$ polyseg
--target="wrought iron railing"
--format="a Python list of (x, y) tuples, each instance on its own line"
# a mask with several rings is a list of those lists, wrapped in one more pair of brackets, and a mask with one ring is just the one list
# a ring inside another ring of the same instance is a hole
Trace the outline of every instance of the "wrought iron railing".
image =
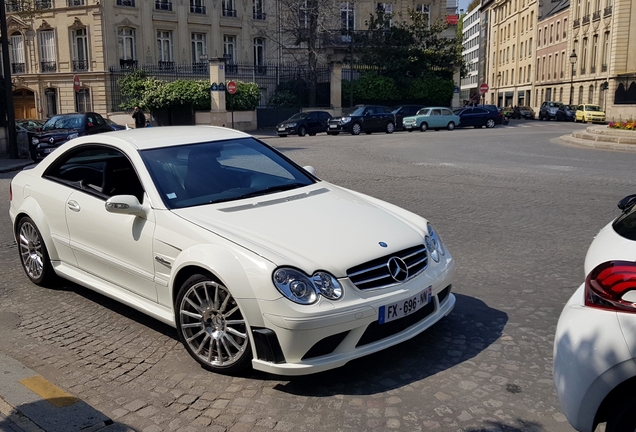
[(596, 66), (591, 66), (590, 69), (590, 73), (592, 74), (596, 73)]
[(603, 16), (606, 17), (612, 15), (612, 7), (611, 5), (609, 6), (604, 8), (604, 12)]
[(69, 7), (84, 6), (85, 4), (85, 0), (68, 0), (67, 4), (68, 4)]
[(175, 67), (175, 62), (173, 61), (158, 61), (158, 67), (163, 70), (173, 70)]
[(256, 20), (266, 20), (266, 13), (260, 12), (253, 12), (253, 19)]
[(573, 20), (573, 28), (578, 28), (580, 25), (580, 18), (579, 20), (578, 18)]
[(585, 15), (582, 20), (584, 25), (590, 23), (590, 15), (588, 14), (589, 15)]
[(601, 67), (601, 72), (605, 72), (609, 69), (608, 68), (607, 64), (603, 64)]
[(42, 61), (41, 64), (41, 71), (42, 73), (51, 72), (56, 72), (57, 70), (57, 66), (55, 61)]
[(120, 6), (136, 7), (135, 6), (135, 0), (117, 0), (116, 4)]
[(11, 63), (11, 70), (13, 74), (20, 74), (25, 73), (25, 63)]
[(136, 69), (138, 65), (138, 64), (137, 60), (129, 59), (120, 59), (120, 68), (125, 69)]
[(88, 71), (88, 60), (73, 60), (73, 66), (72, 64), (73, 70), (74, 71)]
[(601, 16), (601, 15), (600, 11), (597, 11), (593, 12), (593, 21), (595, 21), (600, 20)]
[(190, 12), (196, 14), (205, 14), (206, 12), (206, 7), (201, 5), (202, 6), (199, 6), (191, 4), (190, 7)]
[(160, 10), (171, 11), (173, 10), (171, 1), (161, 0), (156, 0), (155, 3), (155, 9)]
[(226, 17), (236, 17), (237, 15), (236, 10), (234, 9), (229, 9), (223, 8), (222, 13), (223, 16)]

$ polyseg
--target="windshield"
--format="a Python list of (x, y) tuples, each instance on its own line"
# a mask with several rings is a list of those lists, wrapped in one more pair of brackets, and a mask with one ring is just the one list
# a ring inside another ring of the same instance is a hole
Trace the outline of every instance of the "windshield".
[(288, 120), (299, 120), (303, 119), (307, 117), (307, 113), (301, 112), (302, 113), (297, 113), (290, 117)]
[(586, 111), (601, 111), (600, 107), (595, 105), (587, 105), (585, 108)]
[(362, 115), (364, 111), (364, 107), (353, 107), (351, 108), (343, 109), (343, 113), (342, 115), (343, 117), (348, 116), (362, 116)]
[(56, 116), (51, 118), (43, 125), (41, 130), (43, 131), (59, 129), (81, 129), (83, 126), (83, 115), (74, 115), (68, 116)]
[(316, 182), (313, 178), (292, 162), (271, 148), (252, 138), (237, 139), (145, 150), (140, 152), (143, 159), (164, 202), (168, 208), (175, 209), (213, 203), (237, 200), (306, 186)]
[(557, 108), (561, 106), (563, 104), (559, 102), (551, 102), (547, 105), (552, 108)]

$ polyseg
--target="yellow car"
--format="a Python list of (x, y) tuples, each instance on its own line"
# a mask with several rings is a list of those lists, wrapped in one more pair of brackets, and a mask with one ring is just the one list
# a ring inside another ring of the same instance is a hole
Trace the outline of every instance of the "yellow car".
[(606, 117), (605, 113), (598, 105), (586, 104), (582, 104), (577, 107), (575, 114), (575, 122), (581, 121), (582, 122), (605, 122)]

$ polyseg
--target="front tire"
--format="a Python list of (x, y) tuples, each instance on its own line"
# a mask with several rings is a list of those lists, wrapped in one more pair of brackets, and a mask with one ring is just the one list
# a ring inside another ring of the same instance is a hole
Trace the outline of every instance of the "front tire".
[(627, 400), (623, 402), (617, 407), (616, 407), (608, 418), (605, 431), (608, 432), (615, 432), (632, 431), (636, 430), (636, 416), (634, 416), (634, 411), (636, 408), (636, 397), (632, 396), (627, 398)]
[(486, 127), (489, 128), (494, 128), (495, 126), (495, 120), (493, 119), (488, 119), (486, 123)]
[(393, 122), (388, 122), (385, 130), (387, 134), (392, 134), (394, 132), (395, 128)]
[(195, 274), (185, 281), (179, 291), (176, 303), (176, 311), (177, 331), (180, 339), (188, 352), (202, 367), (211, 371), (223, 374), (232, 374), (240, 371), (248, 367), (252, 358), (252, 352), (248, 334), (249, 329), (237, 302), (227, 288), (213, 279), (210, 275), (202, 274)]
[(298, 131), (298, 135), (299, 137), (303, 137), (305, 136), (307, 131), (306, 130), (305, 126), (301, 126)]
[(358, 123), (356, 123), (352, 125), (351, 134), (354, 135), (358, 135), (361, 133), (362, 129), (360, 124)]
[(453, 122), (449, 122), (447, 126), (447, 128), (450, 132), (451, 131), (455, 129), (455, 123)]
[(428, 127), (427, 123), (423, 122), (420, 126), (420, 130), (421, 132), (425, 132), (428, 128)]
[(48, 284), (54, 280), (56, 276), (50, 260), (49, 254), (41, 234), (34, 222), (31, 218), (25, 216), (19, 222), (17, 227), (16, 236), (22, 266), (27, 276), (34, 284), (42, 286)]

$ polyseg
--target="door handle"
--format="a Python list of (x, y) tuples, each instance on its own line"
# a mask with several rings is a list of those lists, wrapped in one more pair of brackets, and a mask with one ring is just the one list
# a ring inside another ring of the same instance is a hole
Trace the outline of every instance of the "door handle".
[(71, 210), (77, 212), (79, 212), (81, 208), (80, 207), (80, 206), (76, 201), (72, 200), (67, 202), (67, 207)]

